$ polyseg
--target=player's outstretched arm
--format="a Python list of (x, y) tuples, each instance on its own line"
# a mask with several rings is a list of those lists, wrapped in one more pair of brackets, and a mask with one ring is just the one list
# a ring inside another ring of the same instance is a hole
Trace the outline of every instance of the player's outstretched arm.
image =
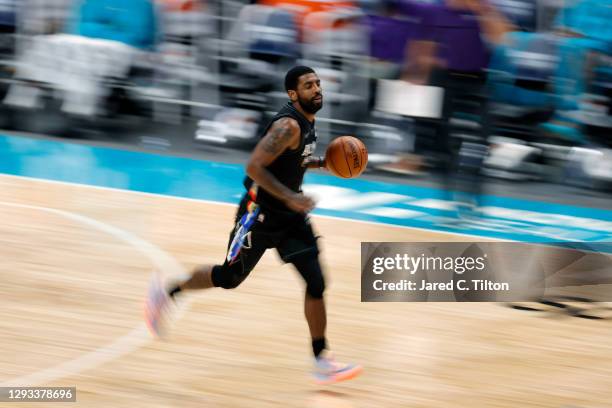
[(296, 120), (291, 118), (283, 118), (274, 122), (266, 134), (260, 141), (255, 148), (248, 162), (246, 171), (249, 177), (262, 188), (284, 203), (291, 209), (295, 211), (305, 213), (310, 211), (314, 206), (313, 200), (308, 197), (293, 191), (284, 185), (270, 172), (265, 168), (268, 166), (287, 149), (295, 149), (299, 147), (300, 139), (300, 129)]

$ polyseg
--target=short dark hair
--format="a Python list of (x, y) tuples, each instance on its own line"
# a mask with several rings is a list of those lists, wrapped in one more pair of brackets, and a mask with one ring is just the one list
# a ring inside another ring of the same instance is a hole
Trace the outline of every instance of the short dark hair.
[(286, 91), (293, 90), (297, 90), (297, 86), (299, 78), (303, 75), (316, 72), (312, 68), (305, 66), (295, 66), (288, 71), (285, 77), (285, 87)]

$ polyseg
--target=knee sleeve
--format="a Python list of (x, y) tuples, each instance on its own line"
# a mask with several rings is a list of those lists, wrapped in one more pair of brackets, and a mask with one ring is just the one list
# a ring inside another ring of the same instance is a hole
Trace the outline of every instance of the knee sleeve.
[(306, 293), (312, 298), (317, 299), (321, 299), (325, 290), (325, 280), (318, 260), (316, 257), (309, 260), (301, 260), (293, 263), (294, 265), (306, 283)]
[(233, 289), (239, 286), (244, 281), (248, 274), (249, 273), (243, 273), (241, 264), (237, 263), (230, 265), (226, 264), (222, 265), (217, 265), (213, 267), (211, 276), (213, 285), (216, 287), (220, 287), (226, 289)]

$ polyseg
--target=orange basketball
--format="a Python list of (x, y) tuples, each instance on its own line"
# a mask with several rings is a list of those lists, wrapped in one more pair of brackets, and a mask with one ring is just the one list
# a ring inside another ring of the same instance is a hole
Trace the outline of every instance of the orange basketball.
[(342, 178), (353, 178), (359, 176), (365, 170), (368, 159), (368, 154), (365, 145), (357, 138), (350, 136), (342, 136), (333, 140), (327, 148), (325, 156), (326, 164), (328, 170), (335, 175)]

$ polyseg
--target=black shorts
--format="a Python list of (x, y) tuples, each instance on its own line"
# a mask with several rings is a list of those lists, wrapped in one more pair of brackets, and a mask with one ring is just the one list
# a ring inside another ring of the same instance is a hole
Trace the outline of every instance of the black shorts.
[[(223, 265), (218, 265), (213, 271), (213, 282), (215, 286), (227, 287), (231, 288), (239, 285), (255, 267), (267, 249), (275, 248), (283, 262), (294, 264), (304, 277), (303, 265), (311, 261), (316, 261), (318, 270), (318, 258), (319, 252), (317, 241), (308, 217), (302, 214), (287, 212), (281, 212), (259, 207), (259, 211), (247, 231), (239, 231), (243, 226), (244, 216), (248, 213), (246, 196), (242, 201), (235, 219), (235, 226), (231, 232), (227, 249), (227, 253)], [(244, 238), (235, 243), (236, 235), (242, 234)], [(306, 275), (312, 275), (311, 271), (306, 271)]]

